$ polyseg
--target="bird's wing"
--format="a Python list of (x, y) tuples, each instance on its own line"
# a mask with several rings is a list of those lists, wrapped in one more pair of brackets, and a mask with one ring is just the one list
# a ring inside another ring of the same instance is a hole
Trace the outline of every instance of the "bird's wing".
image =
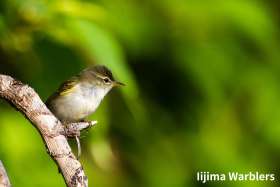
[(74, 76), (76, 77), (73, 77), (66, 81), (61, 84), (57, 91), (48, 98), (46, 102), (47, 106), (49, 106), (50, 102), (54, 99), (59, 96), (63, 96), (66, 95), (75, 89), (76, 86), (78, 82), (78, 77)]
[(78, 78), (76, 77), (72, 77), (72, 78), (68, 80), (63, 83), (62, 83), (57, 92), (57, 94), (62, 96), (65, 95), (66, 95), (75, 89), (76, 86), (78, 82)]

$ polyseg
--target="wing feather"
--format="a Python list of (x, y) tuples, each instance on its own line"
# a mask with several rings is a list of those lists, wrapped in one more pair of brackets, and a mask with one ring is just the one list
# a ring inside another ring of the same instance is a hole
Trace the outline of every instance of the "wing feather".
[(62, 96), (66, 95), (75, 89), (75, 87), (77, 84), (77, 78), (74, 79), (74, 78), (71, 79), (66, 81), (60, 86), (58, 90), (58, 94)]
[(51, 101), (57, 97), (60, 96), (64, 96), (70, 93), (74, 90), (78, 82), (78, 77), (75, 76), (66, 81), (62, 83), (56, 92), (48, 98), (46, 102), (47, 106), (49, 106)]

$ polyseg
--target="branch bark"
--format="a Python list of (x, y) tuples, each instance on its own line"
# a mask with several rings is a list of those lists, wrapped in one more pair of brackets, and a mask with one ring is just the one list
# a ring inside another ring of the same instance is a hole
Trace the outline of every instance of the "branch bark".
[(11, 185), (7, 174), (3, 164), (2, 163), (0, 159), (0, 187), (11, 187)]
[(88, 181), (87, 177), (84, 172), (83, 167), (73, 154), (65, 136), (63, 134), (64, 128), (60, 121), (52, 114), (42, 101), (36, 92), (32, 88), (9, 76), (0, 74), (0, 96), (17, 108), (20, 112), (24, 114), (27, 119), (34, 125), (39, 132), (45, 144), (49, 154), (52, 158), (57, 164), (61, 172), (68, 187), (88, 187)]

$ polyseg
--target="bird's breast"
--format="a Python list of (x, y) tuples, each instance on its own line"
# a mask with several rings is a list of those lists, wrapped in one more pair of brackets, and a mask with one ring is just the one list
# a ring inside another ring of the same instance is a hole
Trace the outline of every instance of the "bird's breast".
[(75, 100), (74, 98), (73, 105), (74, 103), (75, 107), (79, 108), (81, 115), (85, 115), (85, 116), (89, 115), (95, 111), (99, 105), (103, 97), (100, 97), (100, 96), (94, 88), (81, 88), (81, 90), (74, 95)]
[(60, 120), (73, 122), (78, 121), (85, 118), (94, 112), (98, 107), (100, 103), (106, 94), (109, 90), (108, 88), (107, 90), (100, 88), (81, 85), (77, 85), (74, 91), (66, 95), (59, 97), (58, 97), (53, 101), (52, 102), (50, 107), (52, 111)]

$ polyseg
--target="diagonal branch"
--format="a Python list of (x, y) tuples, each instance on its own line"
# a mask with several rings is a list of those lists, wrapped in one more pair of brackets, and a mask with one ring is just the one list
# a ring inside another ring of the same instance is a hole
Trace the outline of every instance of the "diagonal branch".
[(61, 132), (64, 132), (64, 128), (60, 121), (53, 115), (41, 100), (37, 93), (30, 87), (16, 80), (9, 76), (3, 75), (0, 74), (0, 96), (9, 102), (25, 115), (28, 120), (35, 126), (41, 135), (44, 142), (49, 153), (52, 158), (57, 164), (61, 172), (68, 187), (88, 187), (88, 181), (81, 164), (75, 157), (71, 150), (66, 138)]
[(7, 174), (3, 164), (2, 163), (0, 159), (0, 187), (11, 187), (11, 185)]

